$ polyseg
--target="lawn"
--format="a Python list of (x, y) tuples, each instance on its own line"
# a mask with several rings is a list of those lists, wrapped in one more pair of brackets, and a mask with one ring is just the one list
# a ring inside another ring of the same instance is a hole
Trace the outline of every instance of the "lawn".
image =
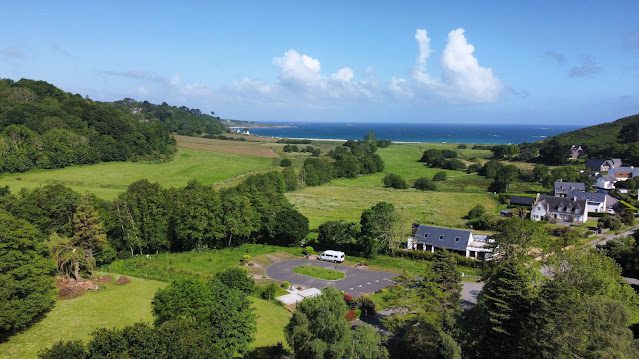
[(112, 199), (125, 190), (130, 183), (145, 178), (153, 182), (157, 182), (166, 187), (175, 187), (182, 186), (194, 179), (206, 184), (218, 183), (245, 174), (268, 169), (273, 167), (273, 158), (217, 152), (184, 148), (180, 148), (172, 160), (165, 162), (109, 162), (92, 165), (67, 167), (62, 169), (34, 170), (24, 173), (0, 175), (0, 186), (7, 185), (14, 191), (24, 188), (32, 188), (49, 184), (62, 184), (82, 193), (90, 192), (103, 199)]
[(317, 228), (321, 223), (331, 220), (345, 220), (358, 222), (362, 211), (381, 201), (393, 203), (400, 212), (404, 222), (406, 222), (406, 231), (410, 231), (410, 223), (415, 222), (452, 227), (463, 227), (465, 222), (463, 218), (471, 208), (478, 204), (485, 206), (490, 211), (495, 211), (496, 203), (489, 193), (438, 192), (418, 191), (413, 189), (401, 190), (382, 188), (360, 187), (351, 187), (329, 184), (315, 187), (309, 187), (285, 194), (290, 202), (303, 214), (309, 218), (311, 228)]
[(102, 327), (122, 327), (139, 321), (152, 322), (151, 301), (157, 289), (163, 287), (166, 283), (150, 280), (131, 278), (131, 283), (121, 286), (113, 284), (108, 284), (96, 292), (90, 292), (77, 298), (66, 300), (58, 300), (52, 311), (42, 320), (23, 332), (11, 337), (7, 342), (0, 344), (0, 358), (35, 358), (39, 351), (50, 346), (60, 340), (88, 340), (91, 332)]
[(283, 247), (255, 244), (246, 244), (238, 247), (213, 250), (178, 253), (165, 253), (147, 256), (139, 256), (123, 260), (116, 260), (105, 268), (106, 271), (125, 274), (133, 276), (170, 282), (178, 279), (195, 278), (208, 279), (218, 272), (233, 266), (240, 266), (240, 260), (245, 254), (253, 257), (278, 252), (283, 252), (301, 255), (302, 248)]
[(340, 280), (345, 278), (345, 274), (342, 272), (322, 267), (309, 265), (299, 266), (294, 268), (292, 272), (302, 275), (325, 280)]
[(253, 348), (276, 345), (279, 342), (286, 343), (284, 335), (284, 328), (288, 323), (292, 314), (283, 307), (275, 303), (264, 300), (251, 297), (252, 303), (256, 311), (257, 317), (257, 331), (255, 339), (251, 346)]

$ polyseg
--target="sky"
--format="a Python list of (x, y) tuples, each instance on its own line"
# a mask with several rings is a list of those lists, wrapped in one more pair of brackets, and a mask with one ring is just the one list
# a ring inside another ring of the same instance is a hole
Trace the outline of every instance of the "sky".
[(254, 121), (493, 123), (518, 123), (586, 125), (609, 121), (639, 112), (639, 1), (343, 1), (165, 1), (3, 1), (0, 28), (0, 78), (45, 80), (65, 90), (105, 102), (127, 97), (196, 108), (227, 118)]

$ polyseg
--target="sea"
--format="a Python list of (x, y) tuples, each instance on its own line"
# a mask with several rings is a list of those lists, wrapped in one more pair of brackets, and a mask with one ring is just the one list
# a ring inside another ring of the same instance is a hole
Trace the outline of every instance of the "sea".
[(554, 125), (498, 124), (454, 124), (432, 123), (325, 123), (304, 122), (306, 123), (272, 123), (273, 127), (250, 128), (250, 132), (255, 135), (284, 138), (324, 139), (335, 140), (361, 139), (370, 131), (374, 131), (377, 139), (385, 139), (397, 142), (426, 142), (449, 143), (486, 144), (514, 144), (539, 141), (551, 136), (577, 129), (580, 126)]

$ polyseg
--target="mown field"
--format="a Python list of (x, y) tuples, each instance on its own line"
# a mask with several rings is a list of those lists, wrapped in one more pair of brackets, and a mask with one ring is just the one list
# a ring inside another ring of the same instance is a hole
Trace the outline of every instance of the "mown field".
[(206, 184), (216, 183), (234, 178), (244, 174), (265, 170), (273, 167), (273, 159), (269, 157), (217, 152), (199, 149), (179, 148), (173, 159), (167, 162), (157, 163), (133, 162), (113, 162), (82, 166), (74, 166), (61, 169), (43, 170), (39, 169), (17, 174), (5, 174), (0, 176), (0, 186), (9, 186), (14, 192), (22, 188), (32, 188), (49, 184), (61, 184), (72, 188), (80, 193), (89, 192), (103, 199), (112, 199), (127, 188), (129, 184), (141, 179), (147, 179), (153, 182), (157, 182), (166, 187), (174, 187), (183, 186), (191, 180), (195, 179)]

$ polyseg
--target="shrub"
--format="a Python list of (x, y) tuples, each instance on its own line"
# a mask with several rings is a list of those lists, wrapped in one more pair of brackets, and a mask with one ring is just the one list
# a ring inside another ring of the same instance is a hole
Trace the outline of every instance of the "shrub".
[(375, 302), (367, 295), (366, 295), (359, 297), (357, 300), (357, 305), (358, 307), (361, 311), (362, 315), (367, 316), (372, 315), (376, 313)]
[(434, 175), (432, 180), (435, 181), (445, 181), (447, 177), (447, 176), (446, 172), (442, 171), (438, 172)]
[(350, 295), (345, 293), (343, 296), (344, 302), (350, 307), (348, 308), (354, 309), (357, 307), (357, 303), (353, 296)]
[(285, 158), (280, 161), (280, 166), (283, 167), (288, 167), (292, 166), (292, 161), (290, 159), (286, 158)]
[(240, 264), (244, 266), (245, 265), (246, 265), (251, 262), (252, 257), (250, 255), (246, 254), (245, 255), (244, 254), (240, 260)]
[(60, 341), (56, 343), (51, 347), (42, 351), (38, 354), (38, 358), (43, 359), (68, 359), (66, 358), (82, 359), (87, 357), (87, 354), (85, 350), (84, 345), (80, 340), (66, 342)]
[(241, 268), (233, 267), (225, 270), (221, 272), (216, 273), (215, 277), (221, 282), (230, 288), (240, 290), (248, 295), (252, 294), (255, 290), (255, 282), (249, 273), (245, 270)]
[(456, 147), (459, 149), (466, 149), (467, 147), (467, 145), (465, 144), (460, 144)]
[(272, 283), (261, 289), (260, 297), (266, 300), (270, 300), (274, 299), (277, 291), (277, 285), (273, 283)]
[(602, 217), (599, 220), (597, 227), (601, 229), (604, 228), (608, 228), (611, 230), (616, 230), (621, 228), (623, 224), (621, 220), (618, 216), (614, 216), (608, 215), (607, 214)]
[(436, 190), (436, 184), (434, 183), (429, 179), (424, 177), (421, 177), (416, 180), (415, 181), (413, 187), (419, 190), (425, 191), (427, 190), (432, 191)]
[(284, 289), (286, 289), (290, 288), (291, 284), (287, 281), (283, 281), (285, 282), (280, 283), (280, 287)]
[(408, 184), (407, 183), (402, 177), (398, 175), (393, 173), (388, 173), (383, 179), (384, 188), (385, 187), (389, 188), (387, 187), (398, 189), (404, 189), (408, 188)]
[(315, 254), (315, 251), (313, 247), (311, 246), (306, 246), (303, 251), (303, 254), (307, 255), (311, 255)]
[(357, 319), (357, 315), (355, 311), (356, 310), (351, 309), (346, 312), (345, 317), (349, 322), (353, 321)]

